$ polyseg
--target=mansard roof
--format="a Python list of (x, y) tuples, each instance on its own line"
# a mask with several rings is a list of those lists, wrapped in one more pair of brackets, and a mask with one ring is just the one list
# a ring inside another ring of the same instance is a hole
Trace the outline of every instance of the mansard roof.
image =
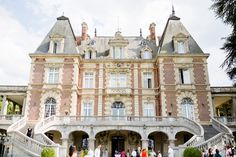
[(174, 51), (173, 38), (178, 36), (180, 35), (184, 35), (188, 38), (189, 52), (190, 54), (203, 53), (203, 52), (197, 43), (190, 34), (184, 26), (180, 20), (180, 18), (174, 15), (171, 15), (168, 20), (161, 38), (160, 43), (160, 53), (174, 53)]
[(49, 32), (36, 50), (35, 53), (48, 53), (50, 41), (50, 38), (55, 37), (65, 38), (64, 39), (64, 48), (62, 53), (70, 54), (74, 54), (78, 53), (76, 47), (76, 39), (71, 25), (70, 22), (69, 18), (68, 18), (64, 16), (60, 16), (62, 17), (58, 17), (56, 22), (52, 28)]
[[(155, 57), (158, 51), (158, 48), (154, 42), (153, 44), (153, 42), (143, 38), (142, 36), (122, 36), (122, 42), (126, 41), (125, 42), (125, 44), (128, 44), (126, 48), (127, 48), (127, 54), (129, 55), (128, 59), (139, 59), (140, 57), (140, 53), (144, 46), (148, 46), (152, 51), (153, 53), (153, 57)], [(105, 58), (108, 56), (111, 45), (109, 45), (111, 42), (112, 41), (115, 39), (114, 36), (97, 36), (91, 39), (92, 40), (95, 42), (94, 47), (94, 48), (97, 52), (97, 57)], [(89, 40), (86, 45), (86, 43), (81, 45), (78, 47), (80, 52), (82, 52), (86, 50), (86, 49), (89, 45)], [(146, 45), (141, 44), (143, 43), (144, 41)]]

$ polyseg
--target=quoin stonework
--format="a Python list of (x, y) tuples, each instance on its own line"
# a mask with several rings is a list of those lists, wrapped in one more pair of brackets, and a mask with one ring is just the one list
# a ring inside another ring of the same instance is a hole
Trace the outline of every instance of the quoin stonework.
[[(81, 22), (81, 35), (75, 35), (69, 19), (64, 16), (58, 17), (53, 27), (39, 45), (35, 52), (29, 54), (32, 61), (28, 86), (0, 86), (1, 105), (1, 118), (0, 129), (2, 140), (0, 146), (1, 154), (7, 154), (15, 156), (39, 156), (45, 146), (53, 147), (58, 157), (65, 157), (71, 145), (75, 145), (78, 150), (85, 149), (94, 149), (101, 144), (103, 149), (107, 149), (109, 156), (113, 157), (116, 151), (120, 152), (124, 150), (130, 152), (134, 149), (140, 148), (153, 149), (167, 156), (168, 146), (172, 146), (176, 157), (181, 157), (185, 148), (192, 146), (200, 149), (217, 148), (224, 152), (225, 145), (234, 145), (236, 129), (236, 87), (211, 87), (209, 81), (207, 62), (209, 54), (203, 51), (184, 26), (179, 18), (173, 13), (168, 19), (162, 35), (156, 35), (156, 24), (152, 22), (149, 26), (150, 33), (144, 36), (141, 29), (137, 36), (124, 36), (120, 30), (109, 36), (98, 36), (96, 28), (89, 28), (86, 22)], [(33, 129), (31, 137), (25, 136), (28, 129)], [(88, 35), (88, 29), (95, 29), (94, 35)]]

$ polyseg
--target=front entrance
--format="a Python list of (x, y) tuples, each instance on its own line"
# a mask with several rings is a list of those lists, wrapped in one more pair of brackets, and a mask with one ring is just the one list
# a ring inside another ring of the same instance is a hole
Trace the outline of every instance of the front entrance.
[(117, 151), (120, 153), (124, 150), (125, 150), (125, 146), (124, 142), (125, 140), (123, 136), (112, 136), (112, 156), (114, 156)]

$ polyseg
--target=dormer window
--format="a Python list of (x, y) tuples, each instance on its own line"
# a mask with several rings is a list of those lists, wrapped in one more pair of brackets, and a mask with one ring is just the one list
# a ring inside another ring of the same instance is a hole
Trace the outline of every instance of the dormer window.
[(184, 54), (189, 52), (188, 37), (187, 35), (181, 33), (173, 37), (174, 52), (180, 54)]
[(113, 58), (116, 59), (123, 59), (124, 57), (122, 47), (113, 47)]
[(60, 35), (52, 35), (54, 36), (50, 36), (50, 40), (48, 53), (58, 54), (59, 53), (63, 53), (64, 49), (64, 37)]
[(53, 49), (53, 53), (56, 54), (57, 52), (57, 44), (58, 43), (54, 42)]
[(147, 46), (145, 46), (141, 51), (141, 58), (144, 59), (152, 59), (152, 50)]
[(178, 41), (178, 53), (182, 54), (185, 53), (185, 45), (183, 41)]
[(85, 51), (85, 59), (95, 59), (96, 57), (96, 52), (94, 48), (90, 47)]

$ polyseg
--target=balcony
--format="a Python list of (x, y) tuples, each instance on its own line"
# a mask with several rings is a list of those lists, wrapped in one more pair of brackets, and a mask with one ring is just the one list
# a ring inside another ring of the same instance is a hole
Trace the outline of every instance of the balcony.
[(113, 95), (119, 94), (122, 95), (130, 95), (131, 93), (131, 89), (130, 88), (122, 87), (123, 88), (118, 87), (116, 88), (107, 88), (106, 90), (106, 94)]

